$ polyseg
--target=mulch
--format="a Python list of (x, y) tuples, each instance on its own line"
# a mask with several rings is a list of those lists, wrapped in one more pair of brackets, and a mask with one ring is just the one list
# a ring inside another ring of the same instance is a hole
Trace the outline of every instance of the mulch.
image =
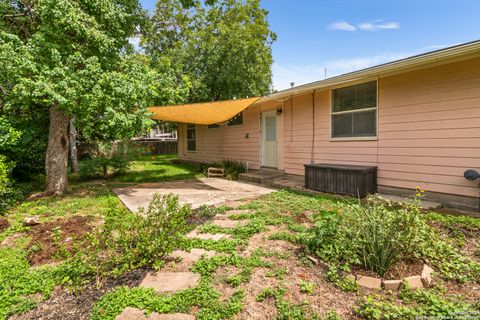
[(115, 278), (109, 278), (104, 281), (100, 287), (94, 282), (89, 284), (80, 290), (76, 291), (70, 291), (61, 287), (57, 287), (52, 294), (50, 299), (42, 303), (36, 308), (24, 314), (10, 317), (11, 320), (29, 320), (34, 319), (51, 320), (55, 319), (70, 320), (80, 320), (87, 319), (95, 302), (99, 300), (105, 294), (120, 286), (126, 286), (131, 288), (139, 286), (143, 279), (150, 270), (144, 269), (137, 269)]
[(35, 250), (32, 250), (28, 256), (29, 263), (33, 266), (54, 262), (55, 256), (62, 247), (70, 252), (74, 252), (74, 243), (82, 238), (93, 229), (90, 223), (93, 218), (82, 216), (75, 216), (68, 219), (60, 219), (50, 222), (40, 224), (31, 227), (29, 234), (32, 238), (28, 246), (30, 248), (35, 247)]
[(373, 271), (364, 269), (363, 266), (353, 266), (352, 270), (355, 275), (360, 275), (367, 276), (384, 279), (385, 280), (393, 280), (402, 279), (406, 277), (415, 276), (420, 275), (423, 269), (424, 262), (419, 260), (413, 261), (399, 261), (390, 267), (386, 274), (382, 277)]
[(7, 219), (0, 217), (0, 232), (1, 232), (7, 229), (10, 225), (9, 221)]

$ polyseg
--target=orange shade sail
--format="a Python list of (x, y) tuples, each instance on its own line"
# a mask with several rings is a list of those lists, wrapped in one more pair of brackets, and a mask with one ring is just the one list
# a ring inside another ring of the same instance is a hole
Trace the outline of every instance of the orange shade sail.
[(251, 98), (211, 102), (178, 105), (172, 106), (150, 107), (149, 111), (153, 113), (152, 119), (174, 122), (187, 123), (205, 125), (220, 123), (222, 123), (229, 120), (253, 104), (261, 98), (258, 97)]

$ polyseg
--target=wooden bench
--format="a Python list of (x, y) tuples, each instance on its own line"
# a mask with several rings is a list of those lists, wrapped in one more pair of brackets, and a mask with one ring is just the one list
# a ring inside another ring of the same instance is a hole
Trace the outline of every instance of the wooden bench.
[(223, 178), (224, 176), (224, 170), (223, 168), (209, 167), (207, 171), (207, 177), (216, 177)]

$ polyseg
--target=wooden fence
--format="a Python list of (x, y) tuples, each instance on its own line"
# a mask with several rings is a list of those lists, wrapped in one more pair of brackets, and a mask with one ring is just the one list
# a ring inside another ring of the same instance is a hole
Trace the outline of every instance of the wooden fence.
[(137, 147), (139, 147), (145, 149), (148, 153), (152, 155), (171, 154), (177, 154), (178, 150), (178, 148), (177, 141), (132, 141), (131, 140), (130, 145)]
[[(137, 141), (130, 141), (128, 144), (133, 147), (144, 149), (145, 152), (150, 155), (173, 154), (177, 154), (178, 150), (177, 145), (177, 141), (157, 141), (139, 140)], [(91, 143), (81, 144), (77, 147), (77, 152), (79, 159), (86, 155), (96, 155), (98, 152), (98, 145)]]

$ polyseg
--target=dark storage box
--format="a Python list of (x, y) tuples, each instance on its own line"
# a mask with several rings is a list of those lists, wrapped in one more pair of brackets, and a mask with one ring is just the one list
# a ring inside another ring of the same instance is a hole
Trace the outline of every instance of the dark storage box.
[(305, 164), (305, 188), (329, 193), (344, 194), (362, 198), (369, 194), (377, 192), (377, 168), (368, 166), (317, 164)]

